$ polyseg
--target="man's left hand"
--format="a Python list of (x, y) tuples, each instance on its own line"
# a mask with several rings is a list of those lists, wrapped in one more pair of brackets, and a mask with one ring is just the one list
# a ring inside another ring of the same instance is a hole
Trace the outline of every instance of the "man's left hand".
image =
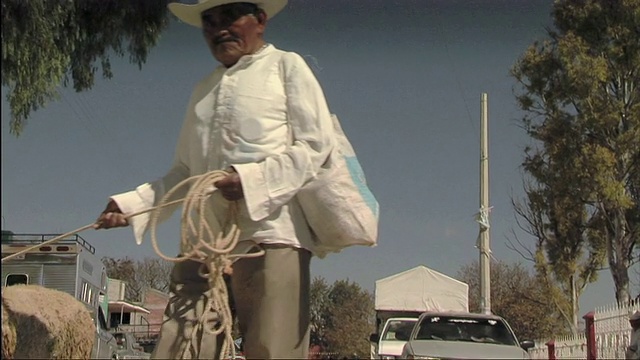
[(240, 177), (235, 170), (231, 169), (228, 176), (214, 183), (214, 186), (219, 189), (222, 195), (226, 200), (233, 201), (243, 199), (244, 196)]

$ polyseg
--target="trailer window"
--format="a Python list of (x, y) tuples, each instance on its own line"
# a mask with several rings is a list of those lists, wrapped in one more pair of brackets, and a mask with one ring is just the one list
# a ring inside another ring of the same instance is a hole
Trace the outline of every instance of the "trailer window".
[(29, 276), (26, 274), (10, 274), (6, 276), (5, 281), (5, 286), (10, 286), (20, 284), (28, 284), (29, 282)]

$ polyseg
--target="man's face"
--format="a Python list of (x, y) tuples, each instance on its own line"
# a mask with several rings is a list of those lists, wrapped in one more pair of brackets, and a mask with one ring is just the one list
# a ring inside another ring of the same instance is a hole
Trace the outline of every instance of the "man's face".
[(241, 3), (234, 3), (219, 6), (202, 12), (202, 21), (204, 37), (214, 57), (220, 62), (227, 67), (233, 66), (243, 55), (250, 54), (258, 50), (262, 43), (262, 35), (264, 31), (266, 23), (266, 15), (253, 4)]

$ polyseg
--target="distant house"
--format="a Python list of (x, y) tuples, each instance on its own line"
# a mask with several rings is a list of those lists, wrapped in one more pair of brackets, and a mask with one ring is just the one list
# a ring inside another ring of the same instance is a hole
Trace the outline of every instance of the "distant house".
[(149, 326), (149, 331), (151, 334), (155, 334), (159, 333), (162, 322), (165, 309), (169, 301), (169, 294), (155, 289), (147, 288), (144, 293), (142, 300), (142, 304), (144, 308), (149, 310), (149, 314), (147, 315), (147, 319)]
[(150, 311), (135, 303), (122, 300), (115, 300), (117, 301), (110, 300), (108, 305), (109, 317), (109, 326), (113, 328), (120, 328), (124, 330), (138, 332), (146, 329), (147, 325), (147, 320), (146, 318)]
[(112, 328), (118, 328), (122, 330), (136, 332), (146, 331), (148, 327), (148, 321), (147, 317), (151, 312), (141, 304), (129, 301), (125, 299), (126, 287), (126, 282), (118, 279), (110, 279), (108, 287), (108, 315), (107, 313), (108, 325)]

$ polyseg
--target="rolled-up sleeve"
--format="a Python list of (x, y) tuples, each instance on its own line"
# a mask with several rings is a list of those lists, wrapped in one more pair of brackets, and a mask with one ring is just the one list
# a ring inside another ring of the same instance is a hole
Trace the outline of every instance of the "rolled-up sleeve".
[[(157, 205), (165, 194), (167, 189), (171, 189), (180, 182), (188, 177), (188, 169), (181, 163), (176, 163), (165, 176), (153, 182), (143, 184), (137, 187), (135, 190), (111, 196), (111, 199), (115, 201), (120, 209), (125, 214), (131, 214), (151, 208)], [(128, 220), (133, 229), (135, 241), (138, 245), (142, 243), (145, 234), (148, 229), (151, 213), (147, 212), (134, 216)], [(163, 221), (170, 217), (179, 204), (175, 204), (166, 207), (160, 211), (158, 221)], [(178, 199), (185, 196), (187, 188), (180, 192), (176, 192), (173, 199)]]
[(287, 116), (291, 137), (291, 145), (283, 153), (269, 156), (257, 163), (233, 164), (241, 179), (245, 199), (250, 218), (254, 221), (260, 221), (291, 200), (306, 182), (315, 177), (327, 159), (334, 145), (333, 125), (324, 94), (315, 76), (302, 57), (294, 53), (285, 53), (282, 59), (283, 78), (287, 100)]

